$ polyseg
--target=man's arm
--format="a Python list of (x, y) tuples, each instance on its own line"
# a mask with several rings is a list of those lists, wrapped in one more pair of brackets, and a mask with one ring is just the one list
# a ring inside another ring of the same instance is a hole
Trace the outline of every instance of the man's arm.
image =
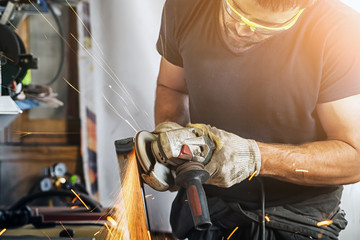
[(169, 62), (163, 57), (161, 60), (159, 73), (157, 83), (155, 106), (155, 125), (167, 121), (176, 122), (184, 126), (189, 122), (188, 95), (187, 90), (183, 68), (174, 65)]
[(315, 142), (296, 146), (267, 144), (258, 142), (262, 160), (261, 165), (260, 175), (272, 177), (281, 180), (303, 185), (337, 185), (354, 183), (360, 181), (360, 95), (357, 95), (335, 101), (318, 105), (317, 110), (321, 123), (327, 135), (327, 141)]

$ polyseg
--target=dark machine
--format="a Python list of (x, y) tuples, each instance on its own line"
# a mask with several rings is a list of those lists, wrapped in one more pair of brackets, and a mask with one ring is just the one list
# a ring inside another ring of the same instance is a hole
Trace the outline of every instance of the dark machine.
[[(22, 40), (15, 31), (16, 28), (22, 19), (25, 13), (21, 11), (23, 5), (28, 5), (32, 2), (21, 0), (13, 1), (0, 1), (0, 11), (1, 15), (0, 20), (0, 63), (0, 73), (1, 95), (9, 95), (13, 97), (18, 94), (19, 90), (17, 87), (25, 77), (29, 69), (37, 69), (38, 65), (37, 62), (37, 58), (28, 53)], [(38, 1), (32, 1), (36, 3)]]

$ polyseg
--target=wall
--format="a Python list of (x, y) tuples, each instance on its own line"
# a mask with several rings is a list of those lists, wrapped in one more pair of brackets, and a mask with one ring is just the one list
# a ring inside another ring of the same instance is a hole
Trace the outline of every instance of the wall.
[[(79, 7), (78, 10), (84, 18), (85, 25), (90, 21), (91, 36), (84, 31), (84, 27), (79, 25), (79, 41), (85, 45), (79, 49), (80, 92), (82, 123), (82, 129), (88, 129), (82, 134), (83, 143), (82, 147), (85, 165), (85, 169), (92, 168), (86, 175), (88, 181), (97, 184), (98, 188), (93, 188), (97, 197), (104, 206), (112, 206), (116, 195), (120, 186), (119, 181), (119, 172), (114, 145), (115, 140), (135, 136), (135, 133), (141, 130), (150, 130), (154, 129), (153, 114), (153, 109), (156, 81), (160, 59), (155, 47), (159, 30), (162, 8), (164, 0), (150, 1), (136, 0), (130, 1), (118, 0), (104, 1), (90, 0), (90, 16), (88, 20), (84, 14), (84, 8)], [(147, 188), (145, 194), (152, 197), (147, 197), (147, 206), (150, 214), (151, 230), (170, 231), (168, 220), (170, 206), (174, 194), (166, 193), (159, 193)], [(93, 117), (89, 121), (89, 111)], [(91, 44), (86, 44), (92, 38)], [(97, 176), (97, 182), (93, 181)]]

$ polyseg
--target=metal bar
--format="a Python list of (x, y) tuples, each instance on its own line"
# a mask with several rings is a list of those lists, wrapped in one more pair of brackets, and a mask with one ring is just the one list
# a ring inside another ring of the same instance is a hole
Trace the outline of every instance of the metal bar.
[(14, 3), (11, 1), (10, 0), (7, 4), (3, 13), (0, 20), (0, 24), (6, 25), (7, 21), (10, 21), (10, 19), (12, 16), (14, 12), (16, 7), (15, 3)]

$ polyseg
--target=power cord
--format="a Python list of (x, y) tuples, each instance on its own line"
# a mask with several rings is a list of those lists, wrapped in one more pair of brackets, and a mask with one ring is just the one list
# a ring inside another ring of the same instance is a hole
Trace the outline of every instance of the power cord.
[(261, 178), (256, 178), (258, 181), (260, 185), (261, 189), (261, 205), (262, 219), (261, 223), (262, 227), (262, 232), (261, 236), (262, 236), (260, 240), (264, 240), (266, 239), (266, 235), (265, 220), (265, 193), (264, 186), (263, 182)]

